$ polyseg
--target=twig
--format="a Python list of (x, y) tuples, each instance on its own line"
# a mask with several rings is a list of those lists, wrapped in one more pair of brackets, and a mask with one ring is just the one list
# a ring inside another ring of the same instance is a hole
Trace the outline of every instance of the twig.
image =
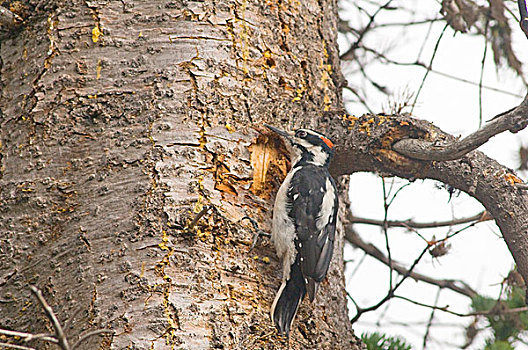
[[(493, 219), (486, 210), (482, 212), (470, 217), (449, 220), (445, 221), (425, 222), (421, 223), (415, 221), (411, 219), (401, 221), (397, 220), (390, 220), (386, 222), (388, 227), (398, 227), (418, 229), (429, 228), (434, 228), (448, 226), (454, 226), (471, 222), (475, 221), (480, 222), (488, 221)], [(348, 218), (350, 223), (357, 224), (365, 224), (369, 225), (382, 226), (384, 225), (384, 221), (380, 220), (351, 216)], [(525, 185), (528, 190), (528, 184), (518, 184), (517, 186), (521, 189), (520, 185)]]
[(348, 278), (351, 279), (353, 278), (361, 266), (365, 259), (367, 255), (368, 254), (364, 252), (363, 256), (361, 258), (350, 274), (347, 274)]
[(426, 246), (407, 271), (402, 277), (399, 282), (395, 285), (393, 289), (389, 291), (385, 297), (381, 299), (378, 303), (367, 308), (359, 309), (355, 316), (351, 319), (351, 323), (355, 323), (359, 319), (363, 313), (373, 311), (377, 309), (382, 305), (393, 297), (394, 297), (394, 293), (411, 274), (413, 270), (425, 254), (429, 249), (429, 246)]
[[(478, 294), (468, 285), (462, 281), (446, 279), (437, 279), (415, 272), (411, 272), (409, 275), (412, 279), (423, 282), (443, 288), (448, 289), (471, 298)], [(386, 265), (388, 265), (388, 259), (377, 247), (362, 240), (353, 230), (349, 224), (345, 228), (345, 237), (348, 242), (364, 251), (365, 253)], [(398, 262), (393, 261), (393, 269), (401, 275), (409, 273), (408, 269)]]
[(48, 318), (52, 324), (54, 328), (55, 332), (55, 337), (58, 341), (59, 346), (64, 350), (71, 350), (69, 345), (59, 321), (58, 320), (52, 309), (46, 301), (42, 295), (42, 292), (36, 287), (34, 285), (30, 285), (30, 289), (39, 302), (43, 308)]
[(425, 48), (427, 42), (428, 42), (434, 23), (435, 22), (431, 22), (429, 26), (423, 41), (418, 52), (416, 62), (420, 61), (420, 59)]
[(488, 16), (486, 19), (484, 34), (484, 40), (485, 38), (484, 46), (484, 50), (481, 65), (481, 70), (480, 74), (478, 90), (479, 94), (479, 129), (482, 125), (483, 118), (482, 97), (482, 88), (484, 71), (486, 56), (487, 58), (488, 41), (487, 34), (488, 36), (489, 22), (489, 17), (491, 13), (491, 6), (488, 12)]
[(381, 6), (375, 11), (373, 15), (371, 15), (368, 23), (359, 33), (359, 35), (355, 43), (351, 45), (351, 46), (342, 56), (341, 54), (341, 59), (344, 60), (349, 59), (349, 57), (359, 46), (362, 40), (366, 33), (370, 30), (375, 18), (379, 13), (382, 10), (388, 7), (393, 0), (390, 0)]
[(343, 88), (348, 90), (356, 96), (361, 104), (365, 107), (370, 114), (375, 114), (371, 108), (369, 106), (367, 102), (359, 93), (356, 89), (347, 85)]
[(427, 70), (417, 91), (415, 95), (415, 98), (411, 108), (411, 115), (413, 111), (416, 104), (421, 91), (425, 83), (425, 81), (432, 67), (433, 62), (436, 56), (437, 51), (439, 47), (440, 42), (449, 24), (446, 24), (443, 29), (435, 45), (430, 62), (429, 63)]
[[(424, 63), (419, 61), (411, 62), (400, 62), (389, 58), (385, 55), (371, 48), (362, 45), (361, 47), (366, 51), (373, 53), (378, 58), (379, 58), (387, 63), (400, 66), (415, 66), (423, 68), (431, 72), (444, 77), (475, 86), (479, 86), (479, 83), (459, 77), (443, 72), (434, 69), (428, 66)], [(483, 84), (482, 87), (485, 89), (515, 97), (524, 97), (510, 91), (501, 89)]]
[(510, 309), (502, 310), (499, 312), (493, 309), (485, 311), (474, 312), (463, 314), (465, 313), (460, 313), (449, 310), (447, 305), (443, 307), (440, 307), (423, 303), (398, 295), (394, 295), (393, 298), (401, 299), (407, 301), (416, 305), (430, 308), (438, 310), (461, 317), (467, 317), (482, 316), (493, 315), (508, 314), (528, 311), (528, 306), (519, 307)]
[[(101, 329), (88, 332), (81, 336), (77, 342), (71, 347), (70, 347), (61, 325), (53, 311), (42, 295), (42, 292), (37, 287), (30, 285), (30, 289), (44, 310), (47, 317), (52, 324), (56, 334), (34, 334), (23, 332), (1, 329), (0, 330), (0, 334), (12, 337), (18, 337), (24, 342), (28, 342), (34, 340), (42, 340), (53, 343), (58, 344), (62, 350), (68, 350), (70, 349), (75, 350), (83, 341), (92, 336), (104, 333), (114, 333), (114, 330), (105, 329)], [(0, 347), (7, 347), (12, 349), (35, 350), (34, 348), (13, 344), (5, 343), (0, 343)], [(73, 318), (79, 311), (77, 310), (72, 317)], [(66, 324), (70, 323), (72, 319), (69, 319)]]
[[(422, 346), (423, 350), (427, 349), (426, 348), (427, 342), (432, 324), (433, 322), (434, 316), (436, 309), (432, 308), (431, 313), (426, 327), (426, 331), (424, 335)], [(441, 290), (443, 289), (439, 288), (438, 288), (434, 304), (435, 308), (437, 306)]]
[(30, 350), (35, 350), (37, 349), (29, 347), (18, 345), (6, 343), (0, 343), (0, 347), (4, 347), (10, 349)]
[(443, 20), (443, 18), (429, 18), (431, 19), (427, 19), (410, 22), (401, 22), (381, 23), (377, 24), (377, 28), (388, 27), (396, 26), (407, 27), (415, 25), (429, 24), (433, 24), (434, 22), (438, 22)]
[(34, 340), (42, 340), (55, 343), (58, 343), (57, 339), (55, 339), (52, 335), (48, 333), (44, 334), (34, 334), (23, 332), (8, 330), (4, 329), (0, 329), (0, 334), (6, 335), (12, 337), (17, 337), (22, 338), (23, 343), (24, 342), (28, 342)]
[[(388, 197), (386, 190), (385, 178), (381, 176), (383, 188), (384, 212), (383, 226), (382, 226), (384, 234), (387, 253), (388, 260), (389, 274), (389, 291), (392, 291), (393, 287), (393, 264), (390, 247), (388, 235), (388, 227), (387, 223), (388, 215), (388, 210), (390, 206), (391, 200), (389, 204), (387, 201)], [(397, 191), (393, 198), (394, 199), (399, 191)]]
[[(75, 318), (83, 309), (84, 308), (80, 307), (73, 312), (69, 318), (64, 324), (63, 329), (68, 330), (73, 322)], [(159, 245), (158, 244), (154, 245), (158, 248), (159, 248)], [(137, 250), (139, 250), (138, 248)]]
[(427, 160), (444, 161), (457, 159), (474, 150), (488, 141), (491, 137), (508, 130), (515, 133), (525, 128), (528, 124), (528, 95), (520, 105), (491, 119), (489, 123), (461, 140), (457, 140), (447, 144), (437, 144), (433, 142), (417, 139), (405, 139), (398, 141), (393, 145), (393, 149), (397, 152), (411, 158), (422, 160)]

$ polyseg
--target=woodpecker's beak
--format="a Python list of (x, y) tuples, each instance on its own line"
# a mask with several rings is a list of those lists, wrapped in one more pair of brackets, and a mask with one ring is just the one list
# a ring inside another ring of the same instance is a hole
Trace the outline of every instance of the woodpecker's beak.
[(279, 129), (267, 124), (264, 124), (266, 127), (279, 135), (284, 137), (290, 140), (292, 136), (288, 133), (280, 129)]

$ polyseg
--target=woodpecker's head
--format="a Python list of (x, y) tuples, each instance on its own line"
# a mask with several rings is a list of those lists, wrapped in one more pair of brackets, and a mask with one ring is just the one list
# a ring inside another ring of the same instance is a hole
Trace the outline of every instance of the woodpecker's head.
[(291, 154), (293, 167), (299, 164), (310, 163), (321, 166), (328, 166), (329, 163), (333, 154), (334, 146), (333, 142), (325, 136), (319, 133), (309, 129), (299, 129), (292, 135), (284, 131), (266, 124), (264, 124), (267, 128), (284, 137), (288, 141), (287, 145), (291, 147)]

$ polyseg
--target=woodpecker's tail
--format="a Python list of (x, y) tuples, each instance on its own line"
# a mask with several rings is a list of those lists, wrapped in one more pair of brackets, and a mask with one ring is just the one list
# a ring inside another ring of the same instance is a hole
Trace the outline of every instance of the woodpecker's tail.
[(288, 338), (292, 323), (298, 308), (306, 293), (306, 288), (304, 279), (298, 261), (295, 261), (291, 266), (289, 279), (283, 282), (277, 293), (271, 309), (271, 317), (273, 322), (276, 326), (281, 334), (285, 334)]

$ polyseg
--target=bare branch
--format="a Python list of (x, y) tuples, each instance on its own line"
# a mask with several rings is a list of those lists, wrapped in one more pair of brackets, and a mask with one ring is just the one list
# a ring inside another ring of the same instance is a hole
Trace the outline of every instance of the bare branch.
[(425, 254), (429, 250), (429, 246), (426, 246), (415, 260), (411, 266), (394, 287), (388, 291), (387, 295), (383, 298), (376, 304), (366, 308), (361, 308), (357, 310), (357, 314), (351, 319), (351, 323), (355, 323), (359, 319), (363, 313), (373, 311), (378, 309), (382, 305), (393, 297), (395, 292), (412, 273), (414, 269)]
[(433, 62), (436, 56), (437, 51), (442, 38), (449, 24), (446, 23), (446, 24), (443, 29), (437, 40), (428, 66), (426, 72), (416, 93), (415, 96), (414, 102), (412, 104), (411, 113), (412, 113), (417, 102), (421, 91), (429, 74), (432, 67)]
[[(426, 326), (426, 330), (424, 336), (422, 345), (422, 349), (426, 350), (427, 345), (427, 341), (429, 337), (431, 326), (432, 326), (435, 313), (436, 309), (432, 308), (430, 316), (428, 322)], [(441, 290), (443, 289), (439, 288), (438, 287), (437, 293), (435, 299), (434, 306), (436, 307), (438, 303)]]
[(373, 15), (371, 15), (368, 23), (359, 33), (359, 35), (355, 43), (351, 45), (351, 46), (341, 57), (342, 60), (346, 60), (350, 58), (353, 53), (359, 46), (362, 40), (365, 35), (371, 28), (374, 22), (375, 17), (379, 14), (380, 11), (387, 8), (393, 0), (389, 0), (388, 2), (381, 6), (375, 11)]
[[(467, 223), (475, 221), (480, 222), (491, 220), (494, 219), (488, 214), (487, 210), (477, 214), (470, 217), (455, 219), (444, 221), (428, 222), (422, 223), (413, 221), (412, 219), (404, 220), (405, 221), (391, 220), (387, 221), (386, 223), (388, 227), (398, 227), (418, 229), (431, 228), (443, 227), (448, 226), (453, 226)], [(380, 226), (384, 227), (384, 221), (380, 220), (356, 217), (351, 215), (349, 218), (350, 223), (363, 224), (373, 225)]]
[(4, 329), (0, 329), (0, 334), (6, 335), (12, 337), (17, 337), (22, 338), (23, 343), (24, 342), (28, 342), (34, 340), (42, 340), (55, 343), (58, 343), (57, 339), (54, 338), (53, 335), (49, 334), (34, 334), (23, 332), (8, 330)]
[[(481, 64), (481, 68), (479, 82), (478, 90), (479, 94), (479, 128), (482, 126), (483, 118), (482, 97), (483, 87), (483, 80), (485, 63), (487, 54), (488, 46), (488, 41), (489, 19), (489, 15), (486, 19), (484, 31), (484, 50), (482, 59)], [(491, 8), (490, 7), (489, 12), (491, 12)]]
[(465, 313), (460, 313), (449, 310), (447, 305), (443, 307), (440, 307), (423, 303), (398, 295), (394, 295), (394, 298), (401, 299), (409, 302), (419, 306), (427, 307), (433, 309), (442, 311), (451, 314), (461, 317), (469, 317), (480, 316), (506, 314), (524, 312), (528, 311), (528, 306), (526, 306), (515, 308), (502, 310), (499, 312), (493, 309), (486, 311), (474, 312), (463, 314)]
[[(475, 296), (477, 293), (463, 281), (435, 279), (419, 273), (410, 271), (400, 263), (392, 260), (392, 268), (401, 275), (407, 275), (415, 280), (420, 281), (443, 288), (448, 289), (471, 298)], [(382, 252), (375, 246), (364, 241), (355, 233), (350, 225), (345, 225), (345, 237), (348, 242), (364, 251), (365, 253), (388, 266), (389, 266), (388, 259), (383, 252)]]
[(395, 26), (408, 27), (418, 25), (429, 24), (441, 21), (444, 19), (442, 18), (429, 18), (431, 19), (426, 19), (414, 21), (404, 22), (397, 22), (381, 23), (377, 24), (376, 28), (391, 27)]
[(373, 110), (369, 107), (367, 102), (356, 89), (348, 85), (343, 88), (348, 90), (352, 93), (357, 97), (359, 102), (366, 108), (369, 113), (374, 114)]
[[(450, 74), (440, 71), (436, 70), (424, 63), (418, 60), (414, 62), (402, 62), (394, 60), (388, 57), (384, 54), (364, 45), (360, 45), (364, 50), (373, 54), (382, 61), (391, 64), (399, 66), (415, 66), (420, 67), (438, 75), (464, 83), (478, 87), (479, 83), (469, 80)], [(494, 91), (511, 96), (518, 97), (522, 97), (522, 96), (506, 90), (501, 89), (491, 86), (482, 84), (482, 88), (490, 91)]]
[(422, 160), (427, 160), (444, 161), (458, 159), (477, 148), (488, 141), (491, 137), (508, 130), (515, 133), (525, 128), (528, 124), (528, 98), (525, 97), (522, 103), (517, 107), (509, 111), (495, 117), (485, 126), (464, 138), (447, 144), (440, 144), (435, 141), (434, 142), (416, 139), (404, 139), (396, 142), (392, 147), (397, 152), (411, 158)]
[(59, 321), (58, 320), (52, 309), (46, 301), (42, 295), (42, 292), (36, 287), (30, 284), (30, 289), (37, 299), (43, 308), (48, 318), (52, 324), (54, 328), (55, 332), (55, 337), (57, 338), (59, 346), (64, 350), (69, 350), (70, 347), (64, 333)]
[[(71, 347), (70, 347), (59, 321), (51, 308), (42, 295), (42, 293), (39, 289), (32, 285), (30, 285), (31, 292), (33, 293), (45, 311), (46, 315), (53, 325), (55, 331), (55, 335), (51, 334), (34, 334), (23, 332), (1, 329), (0, 330), (0, 334), (3, 335), (20, 338), (24, 342), (28, 342), (34, 340), (41, 340), (53, 343), (58, 344), (62, 350), (76, 349), (81, 343), (90, 337), (105, 333), (109, 333), (113, 334), (114, 330), (105, 329), (101, 329), (88, 332), (81, 336), (77, 342)], [(6, 347), (14, 349), (30, 350), (34, 350), (33, 348), (7, 343), (0, 343), (0, 347)], [(71, 318), (67, 323), (71, 322)]]
[[(389, 271), (389, 291), (391, 292), (393, 289), (393, 263), (391, 251), (389, 241), (387, 220), (388, 216), (388, 210), (392, 201), (388, 202), (388, 195), (386, 189), (385, 179), (386, 178), (382, 177), (383, 190), (384, 210), (384, 218), (382, 227), (385, 239), (385, 243), (387, 252), (387, 256)], [(399, 190), (394, 194), (393, 199), (395, 198), (399, 192)], [(404, 187), (402, 186), (400, 189)]]
[(18, 345), (6, 343), (0, 343), (0, 348), (14, 349), (27, 350), (36, 350), (36, 349), (29, 347)]

